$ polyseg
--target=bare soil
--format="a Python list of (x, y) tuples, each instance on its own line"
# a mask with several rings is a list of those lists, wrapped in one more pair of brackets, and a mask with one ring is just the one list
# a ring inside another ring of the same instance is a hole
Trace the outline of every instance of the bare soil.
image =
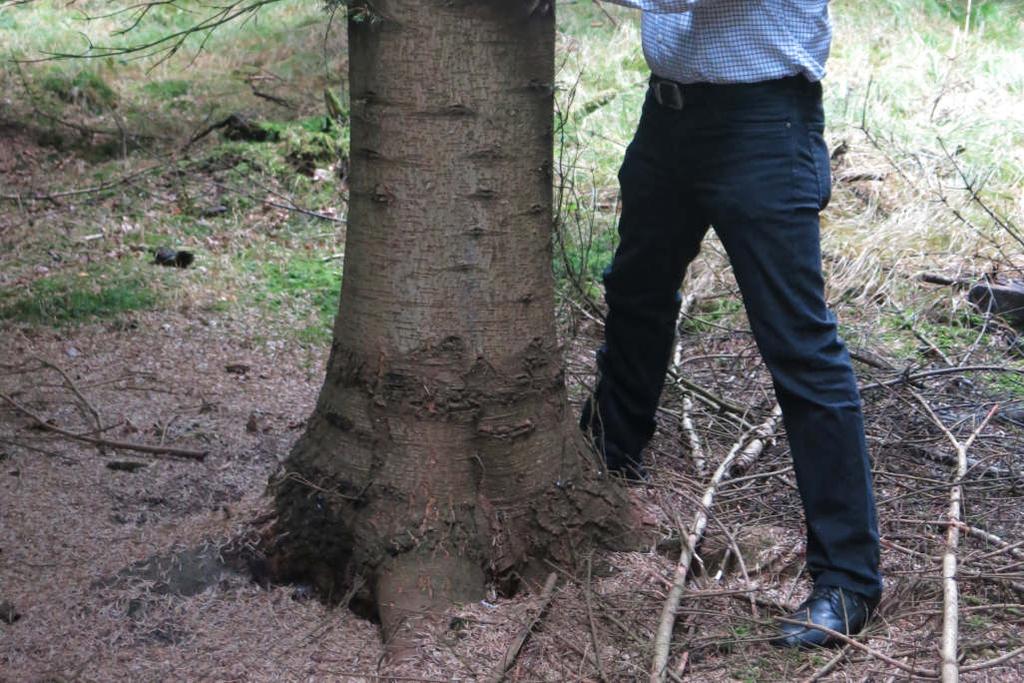
[[(8, 404), (0, 405), (0, 605), (0, 681), (233, 680), (475, 680), (489, 677), (510, 643), (536, 613), (537, 596), (496, 597), (451, 611), (442, 638), (423, 642), (413, 663), (383, 663), (378, 627), (347, 609), (311, 600), (307, 586), (262, 585), (231, 557), (252, 542), (269, 508), (265, 485), (297, 438), (316, 397), (327, 351), (287, 339), (255, 343), (261, 318), (242, 311), (199, 310), (186, 297), (180, 305), (57, 328), (6, 320), (0, 328), (0, 391), (55, 427), (110, 439), (208, 451), (203, 461), (98, 447), (56, 436)], [(703, 681), (910, 680), (916, 677), (854, 647), (824, 652), (777, 652), (768, 647), (773, 618), (796, 605), (810, 587), (802, 571), (802, 517), (782, 434), (739, 480), (722, 487), (677, 626), (671, 662), (681, 676)], [(609, 552), (581, 558), (575, 567), (552, 567), (559, 577), (555, 596), (507, 677), (511, 681), (634, 680), (646, 678), (654, 632), (679, 550), (679, 528), (693, 517), (706, 475), (697, 472), (679, 428), (681, 392), (672, 385), (666, 391), (659, 433), (648, 454), (655, 475), (650, 485), (631, 489), (636, 502), (663, 540), (645, 552)], [(884, 540), (885, 598), (863, 644), (920, 672), (935, 671), (941, 616), (940, 566), (951, 466), (928, 456), (950, 451), (901, 386), (864, 391)], [(992, 422), (975, 447), (965, 487), (966, 521), (1016, 545), (1009, 548), (971, 535), (961, 541), (961, 643), (966, 666), (989, 660), (1020, 648), (1024, 603), (1018, 544), (1024, 535), (1021, 433), (1013, 421)], [(750, 406), (746, 421), (758, 423), (771, 403), (770, 385), (744, 328), (719, 325), (683, 337), (686, 377), (724, 399)], [(77, 162), (56, 157), (23, 127), (0, 127), (0, 174), (5, 192), (29, 192)], [(922, 380), (918, 386), (951, 428), (966, 436), (994, 401), (992, 388), (969, 372)], [(1, 271), (11, 272), (21, 244), (39, 245), (68, 205), (42, 202), (19, 208), (3, 205)], [(590, 379), (597, 324), (565, 309), (567, 361), (575, 396)], [(712, 468), (744, 429), (737, 419), (698, 401), (693, 416)], [(1008, 681), (1024, 678), (1022, 660), (1012, 658), (964, 676), (965, 680)], [(861, 383), (898, 378), (900, 373), (860, 364)], [(17, 276), (0, 280), (12, 288), (41, 275), (18, 261)], [(856, 328), (869, 340), (871, 321), (866, 316)], [(723, 279), (714, 289), (728, 295), (732, 285)]]

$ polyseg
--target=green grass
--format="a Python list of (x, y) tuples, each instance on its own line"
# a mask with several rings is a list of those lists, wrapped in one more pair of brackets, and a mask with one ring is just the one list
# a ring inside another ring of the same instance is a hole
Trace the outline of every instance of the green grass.
[[(964, 148), (958, 159), (968, 172), (988, 178), (984, 193), (998, 210), (1021, 223), (1020, 185), (1024, 167), (1024, 113), (1018, 103), (1024, 95), (1024, 5), (1004, 0), (974, 1), (969, 34), (963, 35), (965, 3), (952, 0), (832, 0), (835, 40), (825, 89), (832, 144), (848, 139), (850, 166), (876, 168), (898, 163), (910, 182), (891, 172), (878, 197), (865, 199), (840, 183), (825, 218), (824, 243), (832, 300), (859, 314), (880, 300), (913, 310), (921, 294), (901, 276), (918, 270), (955, 268), (967, 254), (983, 263), (1008, 241), (957, 191), (958, 179), (943, 162), (936, 138)], [(325, 16), (318, 2), (280, 0), (249, 21), (222, 26), (199, 53), (199, 39), (190, 39), (177, 55), (163, 63), (120, 56), (21, 66), (51, 112), (68, 117), (73, 104), (97, 117), (88, 123), (114, 129), (113, 104), (129, 129), (176, 134), (175, 142), (234, 111), (254, 112), (279, 139), (268, 143), (230, 142), (213, 133), (195, 153), (230, 190), (215, 199), (230, 211), (209, 219), (202, 215), (213, 199), (184, 172), (165, 189), (176, 214), (154, 216), (142, 196), (116, 211), (145, 226), (139, 244), (210, 242), (220, 268), (208, 281), (248, 301), (247, 279), (255, 277), (264, 295), (257, 304), (273, 315), (300, 303), (319, 312), (312, 329), (321, 330), (334, 312), (284, 284), (296, 280), (322, 291), (314, 260), (341, 247), (315, 235), (332, 229), (295, 214), (270, 223), (261, 201), (270, 187), (306, 207), (340, 206), (338, 179), (314, 180), (305, 174), (328, 167), (349, 152), (347, 130), (324, 128), (323, 87), (338, 88), (345, 61), (342, 23), (336, 21), (326, 61), (324, 55)], [(648, 75), (641, 48), (638, 12), (587, 3), (559, 3), (557, 99), (563, 122), (558, 170), (567, 183), (563, 213), (564, 256), (557, 246), (554, 266), (562, 292), (575, 290), (568, 278), (579, 277), (587, 296), (600, 301), (600, 277), (617, 244), (617, 170), (636, 125)], [(130, 18), (126, 15), (84, 20), (111, 10), (104, 0), (86, 0), (70, 9), (44, 2), (0, 10), (0, 42), (8, 54), (36, 57), (43, 51), (73, 52), (87, 47), (82, 32), (98, 44), (142, 43), (194, 23), (204, 9), (157, 5), (133, 33), (120, 37), (112, 34)], [(122, 175), (120, 140), (105, 140), (86, 176), (65, 181), (68, 186), (85, 185)], [(945, 349), (967, 342), (975, 329), (922, 317), (920, 329)], [(946, 187), (965, 216), (978, 222), (978, 231), (964, 227), (937, 205), (931, 189)], [(720, 299), (700, 315), (708, 325), (737, 315), (740, 304)], [(893, 324), (878, 328), (909, 356), (921, 344)], [(251, 83), (298, 103), (294, 112), (252, 97)], [(0, 86), (17, 95), (18, 71), (8, 63), (0, 66)], [(272, 266), (252, 272), (243, 256), (253, 248), (267, 255)], [(55, 130), (55, 140), (65, 140), (56, 154), (80, 153), (68, 140), (79, 134)], [(884, 147), (876, 150), (858, 130), (863, 116)], [(711, 268), (725, 267), (715, 249), (706, 249), (700, 258)], [(111, 202), (117, 192), (96, 197)]]
[(730, 322), (744, 311), (742, 302), (739, 298), (728, 296), (722, 296), (699, 302), (697, 309), (691, 316), (684, 321), (683, 329), (691, 333), (710, 332), (723, 325), (733, 327)]
[(1024, 400), (1024, 378), (1019, 375), (1010, 373), (996, 373), (983, 376), (987, 381), (988, 386), (998, 395), (1007, 397), (1011, 400)]
[[(938, 141), (959, 152), (955, 159), (968, 177), (983, 185), (982, 195), (992, 208), (1020, 225), (1024, 220), (1020, 189), (1024, 181), (1024, 109), (1019, 104), (1024, 93), (1024, 4), (1003, 0), (975, 1), (968, 34), (963, 35), (965, 3), (951, 0), (833, 0), (831, 7), (835, 29), (825, 86), (830, 145), (845, 140), (851, 148), (840, 171), (886, 171), (886, 181), (873, 197), (841, 183), (836, 185), (832, 203), (825, 215), (824, 248), (830, 256), (828, 278), (833, 291), (854, 293), (851, 303), (862, 306), (875, 297), (890, 297), (907, 306), (913, 293), (900, 291), (899, 273), (953, 267), (965, 256), (1000, 259), (1000, 249), (1016, 255), (1021, 251), (973, 202)], [(615, 175), (639, 116), (647, 70), (642, 57), (637, 12), (605, 6), (618, 23), (614, 24), (587, 2), (559, 7), (559, 103), (567, 116), (564, 172), (578, 197), (593, 197), (585, 207), (599, 217), (593, 223), (598, 230), (614, 230), (615, 220), (607, 215), (617, 186)], [(974, 224), (968, 227), (936, 199), (940, 189), (954, 208)], [(860, 130), (862, 120), (879, 144), (877, 148)], [(593, 234), (579, 244), (604, 238)]]
[(163, 100), (173, 100), (188, 95), (192, 87), (192, 83), (188, 80), (182, 79), (167, 79), (147, 82), (142, 87), (142, 91), (148, 96)]
[(38, 82), (42, 90), (51, 94), (65, 102), (81, 105), (95, 114), (116, 106), (118, 96), (114, 90), (99, 73), (89, 69), (83, 69), (75, 73), (66, 72), (57, 66), (50, 67)]
[(151, 309), (158, 305), (161, 298), (150, 277), (145, 272), (91, 269), (91, 272), (57, 274), (38, 279), (22, 290), (6, 293), (0, 300), (0, 320), (4, 320), (53, 326), (61, 326), (117, 318), (133, 311)]
[[(581, 288), (587, 296), (596, 301), (601, 299), (602, 273), (611, 260), (618, 242), (617, 233), (613, 230), (574, 221), (570, 227), (562, 227), (555, 246), (554, 267), (557, 280), (562, 285), (577, 290)], [(566, 213), (570, 213), (574, 210), (570, 208)]]
[(250, 267), (254, 276), (254, 302), (266, 311), (268, 317), (282, 325), (292, 326), (299, 341), (308, 344), (323, 344), (330, 341), (332, 324), (337, 310), (341, 284), (341, 273), (336, 263), (302, 256), (293, 256), (281, 262), (259, 263), (259, 257), (255, 255)]

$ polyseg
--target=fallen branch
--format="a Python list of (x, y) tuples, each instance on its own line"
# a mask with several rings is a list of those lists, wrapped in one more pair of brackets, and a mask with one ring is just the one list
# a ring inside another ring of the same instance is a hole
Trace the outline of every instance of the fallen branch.
[(254, 87), (252, 89), (252, 94), (257, 97), (271, 102), (285, 108), (293, 110), (297, 109), (297, 106), (293, 103), (285, 98), (259, 90)]
[(896, 668), (915, 676), (932, 679), (938, 678), (938, 671), (913, 667), (871, 648), (847, 635), (824, 626), (807, 621), (802, 621), (786, 618), (778, 617), (779, 622), (792, 624), (823, 632), (833, 638), (857, 649), (871, 657), (876, 658)]
[(37, 356), (36, 358), (38, 362), (56, 371), (61, 376), (71, 392), (78, 398), (83, 407), (91, 417), (97, 433), (105, 430), (101, 417), (96, 409), (81, 392), (76, 384), (62, 367), (56, 364)]
[(608, 681), (603, 665), (600, 654), (600, 645), (597, 632), (596, 622), (594, 617), (591, 593), (592, 591), (592, 560), (589, 555), (587, 558), (587, 581), (585, 587), (585, 597), (592, 644), (593, 649), (594, 659), (600, 680), (604, 683)]
[(202, 451), (164, 446), (154, 446), (130, 442), (117, 441), (71, 432), (51, 424), (45, 421), (4, 393), (0, 393), (0, 399), (7, 403), (30, 419), (41, 428), (61, 435), (67, 438), (99, 446), (106, 446), (114, 449), (129, 450), (151, 454), (170, 455), (202, 461), (208, 455), (208, 451)]
[[(677, 338), (672, 366), (677, 375), (681, 376), (680, 368), (683, 360), (682, 347), (682, 336), (680, 331), (683, 320), (689, 315), (699, 296), (699, 292), (707, 286), (711, 279), (710, 271), (705, 273), (696, 281), (686, 288), (687, 292), (681, 303), (676, 325), (676, 334)], [(683, 397), (680, 424), (683, 432), (687, 437), (689, 449), (697, 473), (703, 477), (706, 463), (700, 440), (697, 434), (691, 417), (693, 410), (693, 404), (689, 394), (684, 393)]]
[(705, 473), (706, 463), (702, 446), (693, 424), (691, 417), (693, 405), (689, 395), (684, 395), (683, 399), (681, 419), (681, 426), (684, 433), (687, 437), (690, 453), (696, 472), (701, 476)]
[[(968, 457), (968, 471), (979, 470), (971, 474), (981, 478), (989, 477), (1013, 479), (1020, 475), (998, 465), (990, 464)], [(916, 444), (905, 444), (906, 450), (925, 459), (944, 465), (957, 466), (957, 456), (932, 450)]]
[(976, 372), (1010, 373), (1024, 375), (1024, 369), (1007, 366), (966, 366), (962, 367), (953, 367), (915, 373), (904, 373), (894, 379), (868, 384), (859, 388), (862, 393), (870, 390), (918, 381), (922, 379), (953, 374)]
[(540, 596), (540, 604), (535, 614), (508, 647), (497, 670), (489, 679), (490, 683), (500, 683), (517, 658), (520, 651), (547, 608), (554, 595), (554, 590), (557, 580), (557, 574), (553, 572), (548, 575)]
[(970, 287), (974, 282), (961, 278), (951, 278), (940, 274), (928, 273), (922, 273), (917, 277), (921, 282), (943, 286), (950, 286), (962, 289)]
[(993, 553), (988, 554), (987, 557), (999, 554), (1005, 553), (1009, 554), (1018, 559), (1024, 560), (1024, 550), (1020, 547), (1024, 542), (1010, 543), (998, 536), (982, 529), (957, 521), (956, 526), (967, 533), (968, 535), (980, 538), (1000, 548)]
[(942, 564), (943, 594), (943, 623), (941, 647), (941, 670), (943, 683), (956, 683), (959, 679), (958, 645), (959, 641), (957, 565), (957, 552), (961, 519), (962, 482), (967, 472), (967, 451), (981, 432), (998, 410), (998, 404), (993, 407), (965, 442), (961, 442), (955, 437), (920, 394), (913, 392), (914, 396), (934, 423), (943, 433), (955, 449), (957, 458), (957, 467), (950, 493), (946, 547)]
[(59, 192), (41, 194), (37, 193), (24, 195), (18, 194), (0, 194), (0, 200), (17, 202), (32, 201), (49, 201), (54, 202), (58, 199), (89, 194), (98, 193), (115, 188), (121, 185), (129, 183), (133, 180), (165, 166), (165, 164), (156, 164), (122, 176), (114, 180), (94, 186)]
[(654, 643), (654, 654), (649, 679), (651, 683), (664, 683), (668, 672), (668, 663), (671, 638), (679, 607), (696, 547), (704, 533), (718, 487), (731, 474), (736, 463), (750, 464), (761, 454), (768, 439), (775, 431), (781, 415), (781, 408), (776, 404), (767, 419), (760, 425), (742, 435), (722, 461), (712, 476), (702, 498), (700, 507), (696, 513), (689, 533), (682, 538), (682, 547), (675, 571), (671, 588), (664, 604)]
[(963, 667), (959, 670), (963, 673), (973, 672), (982, 670), (1003, 664), (1024, 652), (1024, 647), (1020, 647), (1015, 649), (997, 657), (970, 665)]

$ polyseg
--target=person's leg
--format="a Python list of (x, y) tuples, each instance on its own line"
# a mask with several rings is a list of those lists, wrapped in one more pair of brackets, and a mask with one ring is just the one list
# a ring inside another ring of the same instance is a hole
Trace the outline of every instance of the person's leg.
[(714, 131), (708, 130), (704, 157), (712, 160), (703, 168), (702, 203), (729, 254), (758, 346), (771, 373), (784, 418), (807, 523), (807, 565), (817, 587), (837, 587), (862, 595), (870, 606), (881, 596), (878, 530), (859, 394), (846, 348), (838, 336), (836, 322), (826, 305), (821, 267), (818, 211), (827, 203), (830, 190), (827, 150), (823, 138), (819, 87), (788, 84), (774, 92), (767, 86), (749, 106), (723, 106)]
[(654, 431), (656, 411), (673, 343), (676, 319), (680, 304), (679, 289), (686, 267), (697, 254), (708, 224), (698, 213), (679, 179), (677, 147), (679, 112), (660, 105), (649, 95), (635, 136), (626, 153), (619, 175), (622, 199), (622, 213), (619, 225), (620, 243), (604, 275), (605, 295), (608, 307), (604, 343), (597, 353), (598, 381), (594, 395), (584, 405), (580, 424), (604, 456), (608, 469), (632, 478), (643, 478), (640, 453)]

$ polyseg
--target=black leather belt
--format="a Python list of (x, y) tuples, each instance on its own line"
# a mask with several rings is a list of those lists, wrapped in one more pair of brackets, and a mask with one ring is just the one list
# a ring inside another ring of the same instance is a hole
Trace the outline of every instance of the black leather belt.
[(650, 81), (650, 88), (655, 99), (660, 105), (677, 110), (682, 110), (684, 106), (685, 102), (682, 85), (674, 81), (653, 76)]
[(675, 110), (682, 110), (689, 100), (692, 105), (704, 99), (727, 100), (733, 98), (742, 98), (755, 97), (790, 89), (800, 92), (808, 92), (820, 94), (821, 88), (820, 82), (810, 82), (803, 75), (790, 76), (777, 79), (747, 83), (717, 84), (704, 82), (684, 84), (652, 74), (649, 83), (651, 93), (659, 105)]

